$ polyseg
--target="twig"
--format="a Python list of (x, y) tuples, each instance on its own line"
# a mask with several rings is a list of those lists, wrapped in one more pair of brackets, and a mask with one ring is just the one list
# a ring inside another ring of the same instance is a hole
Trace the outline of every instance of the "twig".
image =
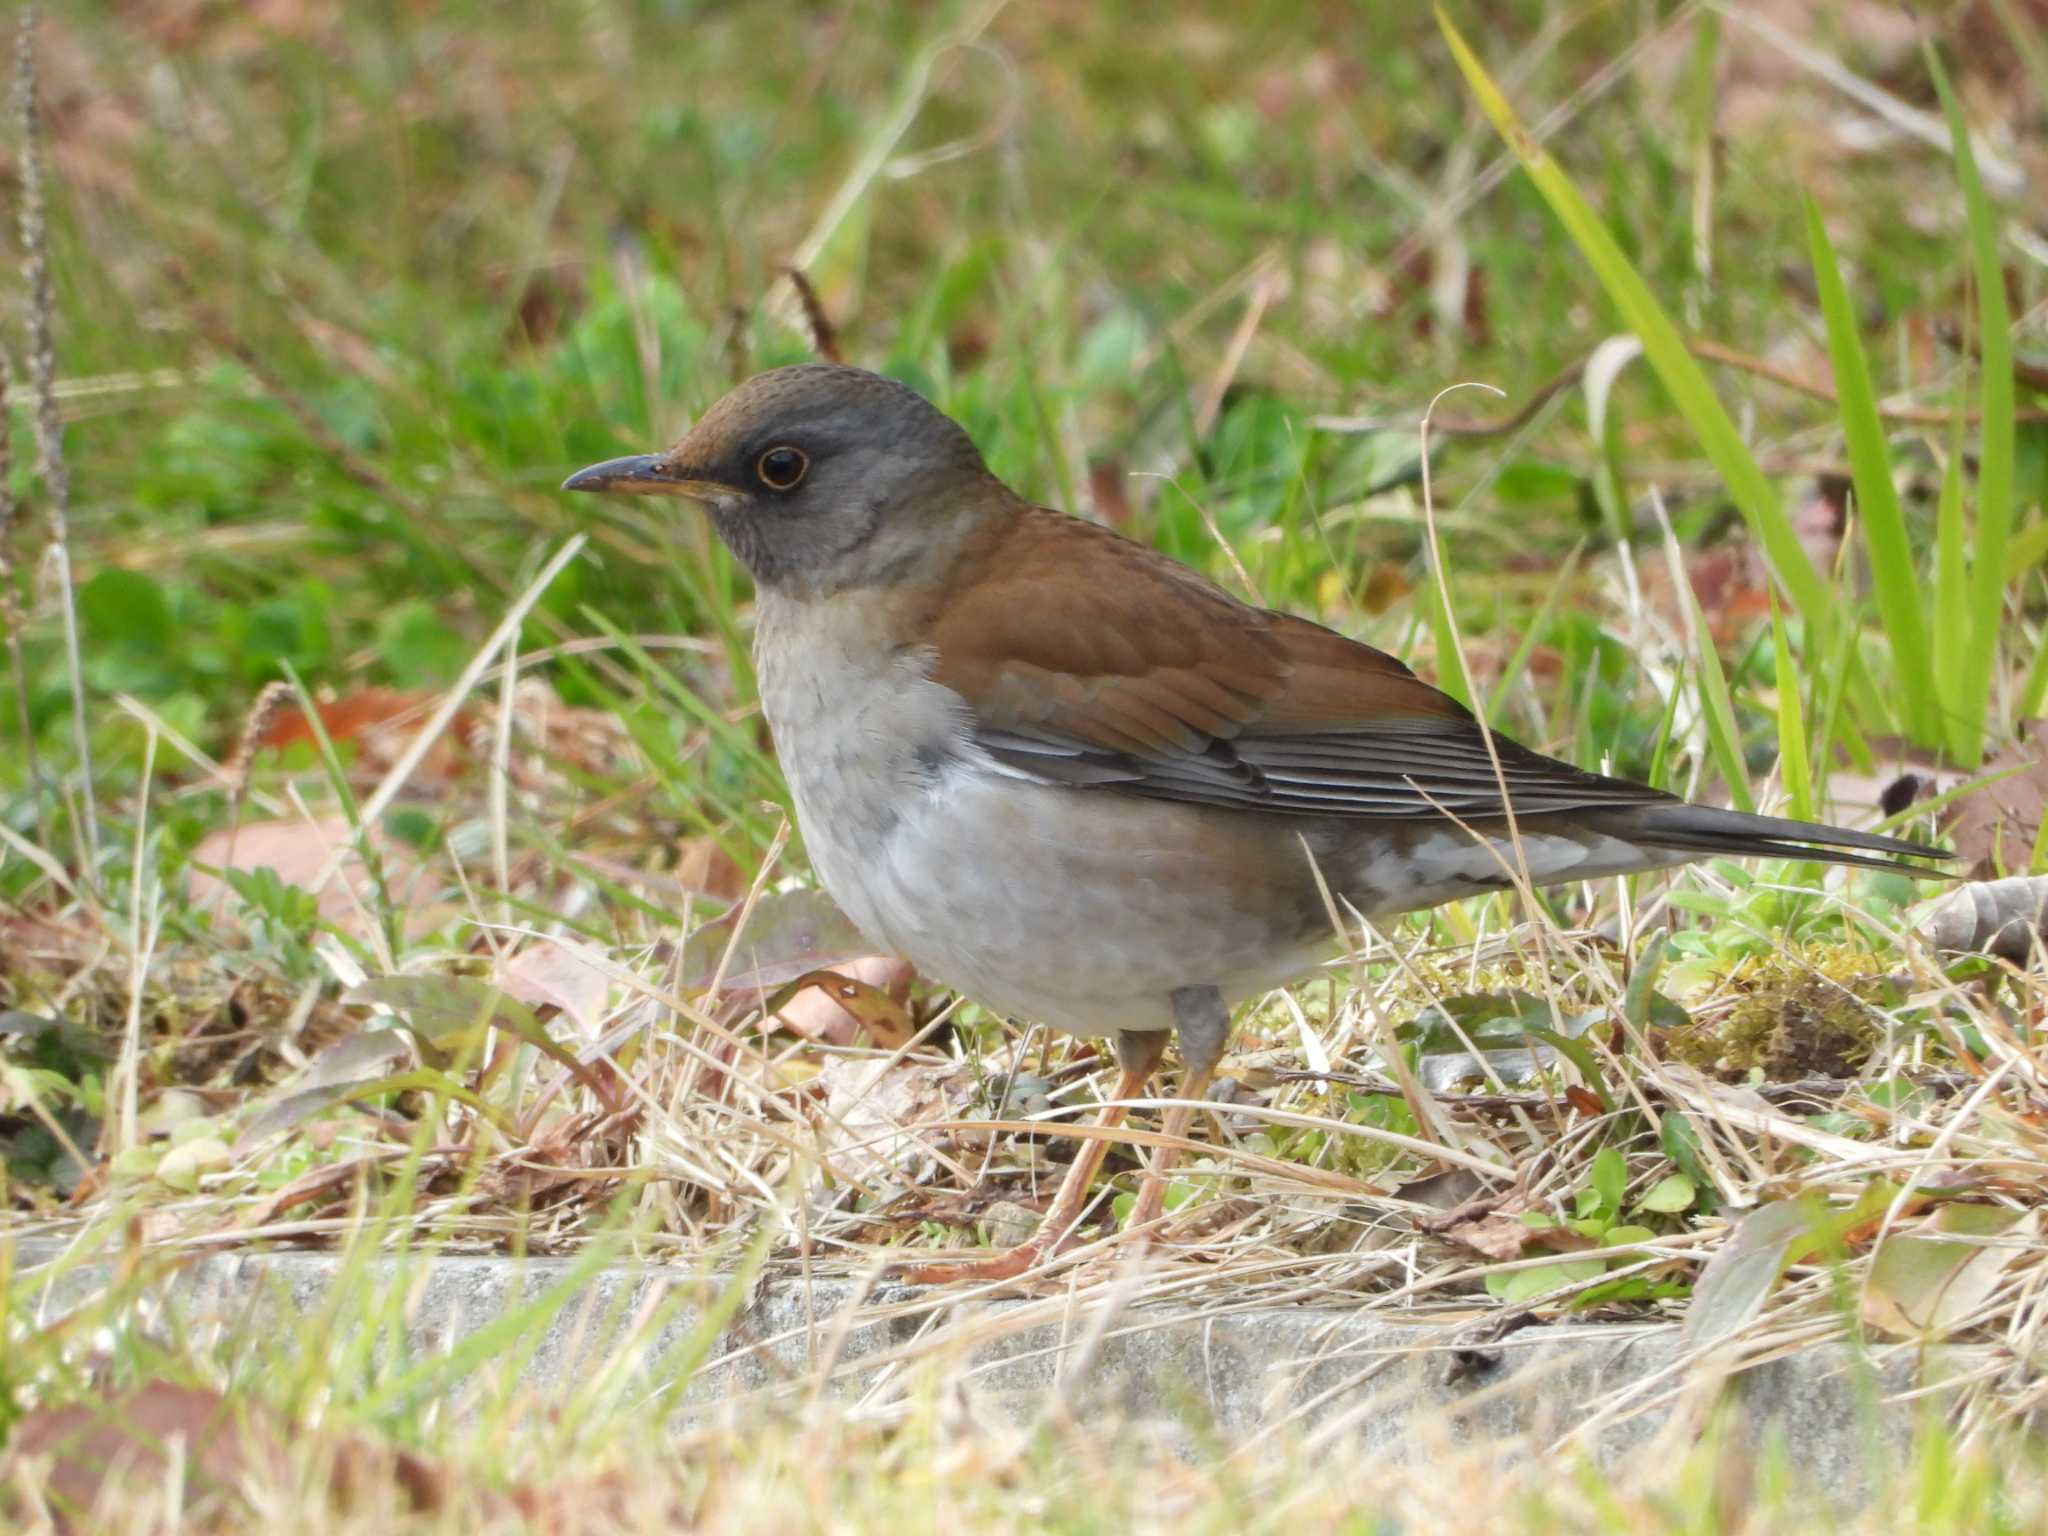
[[(1485, 439), (1510, 434), (1525, 425), (1560, 392), (1578, 383), (1592, 357), (1591, 351), (1559, 371), (1513, 411), (1500, 418), (1432, 418), (1432, 435)], [(1712, 339), (1697, 337), (1686, 340), (1687, 348), (1695, 357), (1757, 376), (1795, 392), (1832, 404), (1840, 403), (1833, 385), (1800, 375)], [(1976, 411), (1880, 402), (1877, 408), (1882, 419), (1917, 425), (1948, 425), (1960, 417), (1967, 423), (1977, 420)], [(1321, 416), (1310, 423), (1324, 430), (1347, 432), (1409, 429), (1411, 423), (1403, 416)], [(2022, 408), (2015, 412), (2015, 421), (2032, 424), (2048, 423), (2048, 409)]]
[(844, 362), (836, 331), (816, 291), (806, 274), (797, 266), (784, 267), (784, 272), (797, 298), (814, 350), (831, 363)]
[[(21, 636), (24, 623), (12, 552), (20, 517), (20, 504), (12, 489), (13, 451), (11, 410), (0, 423), (0, 629), (4, 629), (14, 685), (19, 736), (24, 752), (27, 782), (33, 786), (38, 843), (47, 846), (49, 839), (44, 817), (47, 786), (36, 744), (29, 704), (27, 672)], [(0, 380), (10, 398), (14, 391), (14, 370), (10, 353), (0, 347)]]
[(25, 282), (29, 291), (30, 367), (41, 475), (49, 493), (49, 546), (62, 618), (72, 705), (74, 742), (81, 776), (80, 815), (74, 822), (74, 836), (82, 827), (81, 874), (88, 887), (97, 884), (99, 840), (80, 641), (68, 541), (69, 485), (55, 391), (54, 305), (48, 249), (47, 216), (38, 124), (36, 44), (39, 8), (31, 4), (22, 9), (17, 34), (15, 89), (21, 140), (22, 201), (19, 222)]

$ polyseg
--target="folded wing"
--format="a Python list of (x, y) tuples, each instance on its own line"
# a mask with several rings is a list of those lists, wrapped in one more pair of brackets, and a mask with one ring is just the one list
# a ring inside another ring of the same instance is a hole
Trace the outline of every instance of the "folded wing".
[[(1673, 796), (1541, 756), (1494, 733), (1493, 754), (1470, 712), (1392, 657), (1313, 623), (1239, 603), (1185, 567), (1101, 529), (1053, 512), (1034, 511), (982, 555), (977, 578), (959, 582), (929, 631), (939, 659), (935, 676), (968, 702), (979, 744), (1007, 770), (1050, 782), (1243, 809), (1353, 817), (1410, 817), (1435, 811), (1466, 819), (1503, 815), (1503, 781), (1520, 816), (1672, 803)], [(1075, 560), (1075, 539), (1093, 541), (1088, 561)]]

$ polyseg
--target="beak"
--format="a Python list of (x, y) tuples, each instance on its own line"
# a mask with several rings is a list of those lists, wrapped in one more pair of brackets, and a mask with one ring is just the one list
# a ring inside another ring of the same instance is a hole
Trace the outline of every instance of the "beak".
[(733, 488), (717, 482), (689, 478), (678, 473), (665, 455), (651, 454), (620, 457), (589, 466), (568, 477), (560, 488), (565, 491), (676, 495), (700, 500), (715, 500), (732, 496)]

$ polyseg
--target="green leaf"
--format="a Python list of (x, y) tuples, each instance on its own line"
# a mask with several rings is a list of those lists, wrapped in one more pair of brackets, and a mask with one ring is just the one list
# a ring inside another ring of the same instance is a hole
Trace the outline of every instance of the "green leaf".
[(76, 598), (80, 623), (88, 643), (147, 654), (168, 654), (176, 648), (176, 627), (170, 605), (158, 584), (142, 572), (113, 567), (100, 571), (78, 588)]
[(455, 680), (469, 658), (472, 647), (463, 636), (439, 618), (433, 604), (419, 599), (398, 604), (382, 614), (377, 626), (377, 644), (393, 681), (402, 688), (439, 688)]
[(1605, 1260), (1597, 1259), (1575, 1259), (1487, 1275), (1486, 1284), (1488, 1292), (1508, 1305), (1522, 1304), (1562, 1286), (1581, 1284), (1598, 1278), (1606, 1272)]
[(1974, 722), (1981, 720), (1983, 705), (1971, 708), (1962, 692), (1963, 655), (1972, 629), (1963, 506), (1963, 460), (1960, 419), (1951, 432), (1937, 512), (1936, 570), (1935, 579), (1934, 674), (1944, 719), (1949, 724), (1949, 747), (1960, 762), (1964, 758)]
[(1590, 1176), (1591, 1186), (1597, 1194), (1605, 1211), (1611, 1214), (1620, 1212), (1625, 1196), (1628, 1177), (1625, 1157), (1612, 1146), (1602, 1148), (1595, 1157)]
[(1692, 1206), (1696, 1193), (1695, 1185), (1689, 1177), (1681, 1173), (1671, 1175), (1659, 1181), (1636, 1205), (1635, 1210), (1672, 1214), (1686, 1211)]

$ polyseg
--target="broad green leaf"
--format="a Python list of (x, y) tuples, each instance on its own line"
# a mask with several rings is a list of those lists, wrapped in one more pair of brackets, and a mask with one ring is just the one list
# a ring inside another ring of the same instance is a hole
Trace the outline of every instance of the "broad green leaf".
[(1509, 1305), (1522, 1304), (1560, 1287), (1579, 1284), (1596, 1279), (1607, 1271), (1605, 1261), (1600, 1259), (1571, 1259), (1518, 1270), (1489, 1274), (1486, 1283), (1489, 1293)]
[(1605, 1211), (1611, 1214), (1620, 1212), (1626, 1194), (1627, 1176), (1626, 1160), (1618, 1150), (1610, 1146), (1602, 1148), (1595, 1158), (1591, 1169), (1590, 1182)]
[(1674, 1214), (1688, 1210), (1694, 1202), (1696, 1191), (1692, 1179), (1681, 1173), (1667, 1176), (1649, 1190), (1635, 1208), (1640, 1211)]

